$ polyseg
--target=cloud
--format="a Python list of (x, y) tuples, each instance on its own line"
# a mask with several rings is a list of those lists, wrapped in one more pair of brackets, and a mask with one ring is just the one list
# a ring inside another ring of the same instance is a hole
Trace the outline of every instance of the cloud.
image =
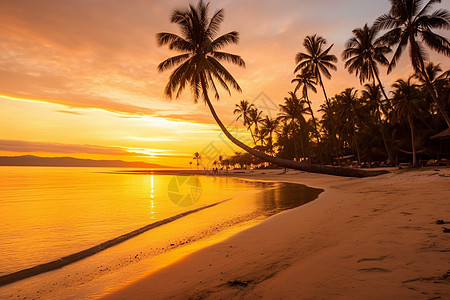
[[(12, 1), (0, 1), (0, 16), (2, 23), (0, 30), (0, 93), (25, 98), (31, 98), (76, 108), (96, 108), (127, 114), (165, 115), (180, 119), (207, 122), (206, 115), (195, 112), (200, 108), (192, 106), (189, 88), (182, 95), (189, 100), (178, 103), (163, 101), (163, 91), (170, 72), (158, 73), (156, 67), (158, 63), (176, 53), (156, 45), (155, 34), (160, 31), (179, 32), (177, 26), (170, 23), (170, 15), (173, 9), (187, 7), (186, 0), (163, 1), (147, 0), (99, 0), (81, 1), (77, 0), (55, 1), (16, 0)], [(277, 103), (281, 103), (289, 90), (293, 89), (292, 83), (295, 53), (303, 51), (302, 40), (307, 35), (317, 33), (335, 45), (332, 52), (339, 58), (338, 72), (333, 73), (333, 79), (325, 82), (328, 94), (332, 95), (341, 91), (344, 86), (360, 86), (355, 76), (348, 76), (340, 57), (345, 41), (351, 37), (351, 30), (373, 22), (376, 17), (389, 10), (389, 1), (329, 0), (306, 1), (288, 0), (276, 1), (262, 0), (228, 0), (224, 1), (211, 1), (211, 11), (224, 7), (225, 17), (220, 32), (239, 31), (241, 39), (238, 45), (231, 45), (223, 50), (241, 55), (247, 63), (246, 70), (225, 64), (244, 90), (242, 95), (234, 91), (231, 97), (222, 92), (222, 98), (229, 106), (218, 105), (218, 113), (228, 119), (232, 118), (232, 106), (243, 98), (253, 98), (261, 92), (269, 94)], [(397, 72), (388, 77), (382, 73), (382, 80), (390, 82), (403, 74), (398, 67)], [(448, 61), (440, 54), (436, 62)], [(449, 68), (448, 62), (443, 68)]]
[(80, 115), (84, 115), (78, 112), (65, 110), (55, 110), (55, 112), (63, 113), (67, 114)]
[(34, 152), (61, 153), (69, 153), (73, 154), (78, 153), (89, 154), (112, 155), (135, 155), (135, 153), (130, 152), (118, 147), (110, 147), (90, 145), (62, 144), (64, 143), (38, 142), (34, 141), (6, 140), (0, 140), (0, 151), (19, 152), (27, 153)]

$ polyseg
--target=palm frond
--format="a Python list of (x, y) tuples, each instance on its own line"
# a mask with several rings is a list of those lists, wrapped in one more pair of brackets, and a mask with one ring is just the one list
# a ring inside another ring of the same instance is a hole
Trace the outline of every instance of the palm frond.
[(442, 1), (440, 0), (429, 0), (428, 2), (422, 9), (418, 14), (417, 12), (417, 17), (420, 17), (425, 15), (428, 14), (428, 13), (431, 8), (431, 6), (435, 4), (435, 3), (439, 3)]
[(421, 29), (449, 29), (450, 27), (450, 12), (446, 10), (441, 9), (434, 12), (430, 15), (423, 16), (419, 18), (417, 18), (416, 22), (417, 26)]
[(301, 62), (302, 61), (307, 60), (311, 60), (314, 58), (310, 55), (305, 53), (303, 53), (300, 52), (296, 54), (295, 61), (297, 64)]
[(216, 11), (214, 15), (212, 16), (208, 26), (206, 30), (206, 33), (209, 38), (212, 39), (216, 36), (220, 27), (220, 24), (223, 22), (224, 18), (224, 13), (222, 9)]
[(421, 36), (424, 42), (432, 49), (447, 56), (450, 56), (450, 42), (444, 37), (440, 35), (434, 33), (429, 30), (424, 30), (426, 31), (421, 31)]
[(213, 50), (217, 50), (220, 49), (229, 44), (237, 44), (239, 40), (239, 36), (238, 32), (234, 31), (227, 33), (219, 37), (212, 42), (212, 48)]
[(210, 84), (210, 85), (212, 88), (215, 94), (215, 99), (218, 100), (220, 99), (219, 94), (213, 79), (211, 73), (208, 73), (208, 77)]
[(176, 65), (177, 65), (189, 58), (190, 54), (184, 54), (176, 56), (167, 59), (158, 65), (157, 69), (161, 72), (167, 69), (169, 69)]
[(219, 61), (217, 61), (214, 57), (208, 56), (207, 59), (215, 68), (218, 74), (220, 74), (225, 82), (230, 83), (233, 87), (235, 89), (240, 92), (241, 91), (242, 91), (238, 83), (237, 82), (229, 72), (221, 65)]
[(165, 95), (172, 99), (173, 93), (180, 84), (184, 87), (185, 82), (188, 80), (187, 75), (186, 77), (187, 72), (190, 67), (190, 65), (189, 61), (187, 61), (175, 69), (171, 75), (167, 84), (165, 88)]
[(157, 40), (157, 42), (159, 46), (163, 46), (164, 45), (169, 44), (175, 41), (184, 40), (183, 38), (175, 34), (163, 32), (156, 34)]
[(400, 25), (397, 19), (393, 16), (389, 14), (383, 14), (375, 20), (373, 26), (379, 30), (383, 30), (390, 29), (394, 27), (398, 27)]
[(241, 67), (245, 67), (245, 62), (240, 56), (223, 52), (222, 52), (215, 51), (211, 53), (212, 56), (220, 61), (224, 61), (232, 63)]

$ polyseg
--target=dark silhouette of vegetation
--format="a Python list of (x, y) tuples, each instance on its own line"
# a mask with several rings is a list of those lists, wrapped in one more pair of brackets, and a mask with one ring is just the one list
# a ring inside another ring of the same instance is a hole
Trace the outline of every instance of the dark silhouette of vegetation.
[(405, 48), (409, 45), (409, 54), (412, 66), (416, 74), (421, 77), (425, 84), (426, 88), (439, 109), (448, 127), (450, 127), (450, 117), (442, 102), (438, 97), (429, 77), (426, 71), (426, 59), (427, 55), (423, 44), (434, 50), (447, 56), (450, 56), (450, 42), (444, 37), (432, 31), (434, 29), (450, 29), (450, 13), (446, 10), (440, 9), (430, 13), (431, 7), (436, 3), (440, 3), (440, 0), (430, 0), (421, 8), (422, 1), (412, 0), (390, 0), (391, 4), (391, 8), (388, 14), (384, 14), (375, 21), (374, 26), (380, 29), (390, 29), (379, 39), (389, 46), (397, 46), (388, 68), (388, 73), (395, 67)]
[[(207, 92), (212, 91), (216, 99), (220, 99), (216, 83), (217, 81), (223, 89), (231, 93), (229, 85), (237, 91), (242, 90), (234, 78), (220, 62), (229, 62), (244, 67), (246, 62), (239, 56), (220, 51), (224, 47), (229, 44), (237, 43), (239, 38), (238, 32), (234, 31), (218, 36), (219, 27), (224, 18), (223, 10), (218, 10), (209, 18), (209, 5), (200, 0), (197, 6), (189, 5), (188, 9), (182, 10), (177, 9), (172, 12), (171, 22), (177, 24), (181, 30), (181, 35), (165, 32), (157, 34), (158, 45), (168, 45), (169, 49), (184, 53), (167, 59), (158, 65), (158, 70), (163, 71), (171, 68), (175, 68), (170, 77), (165, 89), (165, 94), (169, 97), (179, 97), (188, 84), (192, 91), (196, 103), (200, 97), (205, 102), (218, 125), (229, 140), (255, 157), (279, 166), (312, 172), (324, 173), (336, 175), (361, 177), (378, 175), (378, 173), (369, 173), (358, 170), (339, 168), (308, 163), (301, 163), (269, 155), (263, 151), (259, 151), (241, 142), (231, 135), (216, 113)], [(320, 55), (324, 63), (318, 66), (321, 72), (328, 68), (333, 68), (329, 61), (334, 61), (335, 57), (327, 54), (331, 46)], [(260, 115), (258, 111), (250, 110), (251, 118), (254, 123), (255, 131), (259, 131), (258, 122)], [(318, 38), (319, 51), (325, 42), (322, 38)]]
[[(306, 36), (303, 40), (304, 52), (299, 52), (295, 58), (294, 79), (290, 82), (297, 85), (280, 106), (277, 118), (271, 118), (257, 107), (246, 100), (241, 100), (235, 107), (234, 113), (251, 134), (254, 145), (250, 147), (232, 136), (218, 117), (208, 95), (210, 91), (219, 99), (217, 83), (230, 93), (230, 87), (241, 92), (237, 82), (221, 63), (228, 62), (244, 67), (245, 63), (240, 56), (222, 52), (223, 47), (229, 44), (237, 43), (239, 36), (236, 30), (218, 37), (219, 26), (223, 20), (223, 11), (219, 10), (209, 17), (207, 4), (202, 1), (186, 10), (174, 10), (171, 21), (180, 27), (182, 34), (158, 33), (158, 43), (183, 53), (163, 61), (158, 67), (161, 71), (175, 67), (164, 92), (170, 97), (179, 97), (186, 86), (190, 86), (196, 101), (200, 98), (207, 104), (214, 118), (226, 136), (234, 143), (246, 151), (220, 160), (221, 167), (235, 167), (276, 165), (305, 171), (348, 176), (371, 176), (379, 173), (368, 173), (356, 168), (340, 168), (344, 164), (359, 167), (387, 166), (410, 161), (413, 166), (418, 166), (420, 161), (439, 157), (439, 146), (430, 137), (450, 126), (448, 115), (450, 108), (450, 71), (443, 71), (440, 66), (427, 60), (424, 45), (446, 56), (450, 56), (450, 43), (446, 38), (431, 31), (435, 29), (450, 29), (450, 12), (441, 8), (430, 13), (432, 7), (440, 0), (431, 0), (422, 6), (422, 1), (408, 0), (390, 0), (391, 8), (388, 13), (380, 16), (372, 26), (367, 25), (354, 29), (342, 54), (347, 71), (356, 75), (364, 86), (360, 89), (347, 88), (331, 98), (326, 94), (323, 78), (331, 79), (331, 71), (336, 70), (337, 57), (330, 53), (333, 45), (317, 34)], [(413, 70), (409, 78), (396, 80), (388, 94), (380, 79), (380, 67), (387, 67), (388, 75), (396, 65), (403, 51), (408, 47)], [(318, 111), (314, 111), (309, 91), (317, 92), (317, 85), (322, 89), (324, 99)]]

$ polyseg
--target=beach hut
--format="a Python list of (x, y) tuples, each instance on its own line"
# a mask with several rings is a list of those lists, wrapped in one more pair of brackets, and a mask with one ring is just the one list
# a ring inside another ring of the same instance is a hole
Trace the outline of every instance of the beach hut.
[(440, 146), (439, 147), (438, 160), (441, 162), (450, 162), (450, 128), (448, 128), (443, 131), (437, 134), (430, 137), (430, 139), (439, 141)]

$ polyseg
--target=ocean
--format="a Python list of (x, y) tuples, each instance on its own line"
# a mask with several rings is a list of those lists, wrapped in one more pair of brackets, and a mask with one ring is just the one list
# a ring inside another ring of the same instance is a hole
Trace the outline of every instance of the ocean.
[(65, 298), (97, 295), (117, 286), (117, 281), (130, 280), (160, 267), (190, 252), (218, 241), (281, 211), (304, 204), (316, 198), (321, 191), (296, 184), (251, 181), (219, 176), (196, 176), (164, 175), (147, 172), (129, 172), (115, 168), (13, 167), (0, 167), (0, 277), (32, 267), (54, 261), (66, 256), (85, 250), (152, 224), (151, 229), (118, 245), (58, 270), (41, 274), (0, 287), (0, 298), (23, 296), (39, 298)]

